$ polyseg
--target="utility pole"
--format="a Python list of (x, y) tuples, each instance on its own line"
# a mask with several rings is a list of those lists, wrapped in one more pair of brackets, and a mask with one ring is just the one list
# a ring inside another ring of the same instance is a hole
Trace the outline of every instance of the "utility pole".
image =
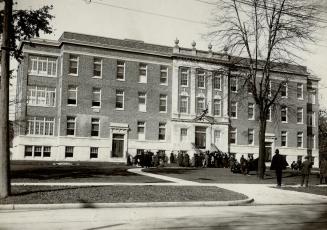
[(12, 22), (12, 12), (13, 0), (5, 0), (4, 3), (3, 28), (2, 40), (1, 49), (1, 65), (0, 88), (0, 198), (4, 198), (10, 195), (10, 164), (9, 141), (9, 88), (10, 66), (10, 39)]

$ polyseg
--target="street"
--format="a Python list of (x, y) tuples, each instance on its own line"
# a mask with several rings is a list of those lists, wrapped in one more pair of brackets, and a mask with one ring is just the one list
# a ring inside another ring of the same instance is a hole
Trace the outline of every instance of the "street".
[(226, 230), (231, 229), (240, 229), (244, 230), (249, 229), (258, 230), (267, 229), (271, 230), (280, 229), (286, 229), (308, 230), (312, 229), (319, 230), (327, 229), (327, 207), (324, 205), (269, 205), (256, 206), (253, 205), (249, 206), (233, 206), (211, 207), (199, 207), (133, 208), (89, 209), (69, 209), (47, 210), (4, 210), (0, 211), (0, 230), (15, 229), (81, 229), (85, 230), (106, 229), (222, 229)]

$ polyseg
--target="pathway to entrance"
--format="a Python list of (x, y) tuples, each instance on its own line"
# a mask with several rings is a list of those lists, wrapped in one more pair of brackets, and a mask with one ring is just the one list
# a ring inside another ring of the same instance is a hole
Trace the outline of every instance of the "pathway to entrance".
[(207, 183), (201, 183), (189, 181), (167, 176), (150, 173), (142, 171), (142, 168), (134, 168), (128, 170), (128, 171), (142, 175), (164, 180), (176, 183), (182, 185), (207, 186), (214, 186), (225, 189), (244, 194), (251, 198), (254, 198), (254, 205), (279, 204), (277, 205), (292, 204), (327, 204), (327, 196), (324, 196), (307, 193), (286, 190), (278, 188), (270, 184), (221, 184), (217, 183), (213, 184)]

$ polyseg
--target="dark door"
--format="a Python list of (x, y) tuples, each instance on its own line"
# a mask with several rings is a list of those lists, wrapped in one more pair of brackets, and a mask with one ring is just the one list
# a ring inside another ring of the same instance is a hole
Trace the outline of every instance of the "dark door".
[(200, 149), (205, 149), (206, 147), (206, 127), (195, 127), (195, 146)]
[(124, 134), (113, 134), (112, 149), (112, 157), (123, 157), (124, 147)]
[(270, 162), (272, 158), (272, 142), (265, 142), (265, 160), (266, 162)]

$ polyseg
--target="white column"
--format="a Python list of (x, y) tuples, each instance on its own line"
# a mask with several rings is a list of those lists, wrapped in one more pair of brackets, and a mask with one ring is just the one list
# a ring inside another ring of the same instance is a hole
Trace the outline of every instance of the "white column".
[(177, 116), (178, 112), (178, 103), (179, 97), (178, 92), (179, 78), (178, 80), (179, 72), (179, 66), (174, 62), (172, 74), (172, 109), (172, 117), (173, 117)]
[(229, 88), (228, 81), (228, 77), (229, 76), (225, 75), (223, 77), (223, 117), (229, 118), (228, 117), (228, 105), (229, 107), (228, 102), (229, 98), (228, 97)]
[(190, 90), (191, 94), (190, 97), (190, 114), (195, 116), (196, 114), (195, 110), (196, 98), (195, 92), (196, 82), (196, 68), (192, 67), (191, 69), (190, 78)]
[(212, 81), (213, 80), (212, 73), (211, 73), (207, 75), (206, 74), (207, 87), (206, 85), (207, 89), (207, 99), (208, 111), (208, 115), (211, 116), (212, 116), (213, 112), (212, 114), (212, 106), (213, 100), (212, 102), (213, 94), (212, 96), (213, 92)]

